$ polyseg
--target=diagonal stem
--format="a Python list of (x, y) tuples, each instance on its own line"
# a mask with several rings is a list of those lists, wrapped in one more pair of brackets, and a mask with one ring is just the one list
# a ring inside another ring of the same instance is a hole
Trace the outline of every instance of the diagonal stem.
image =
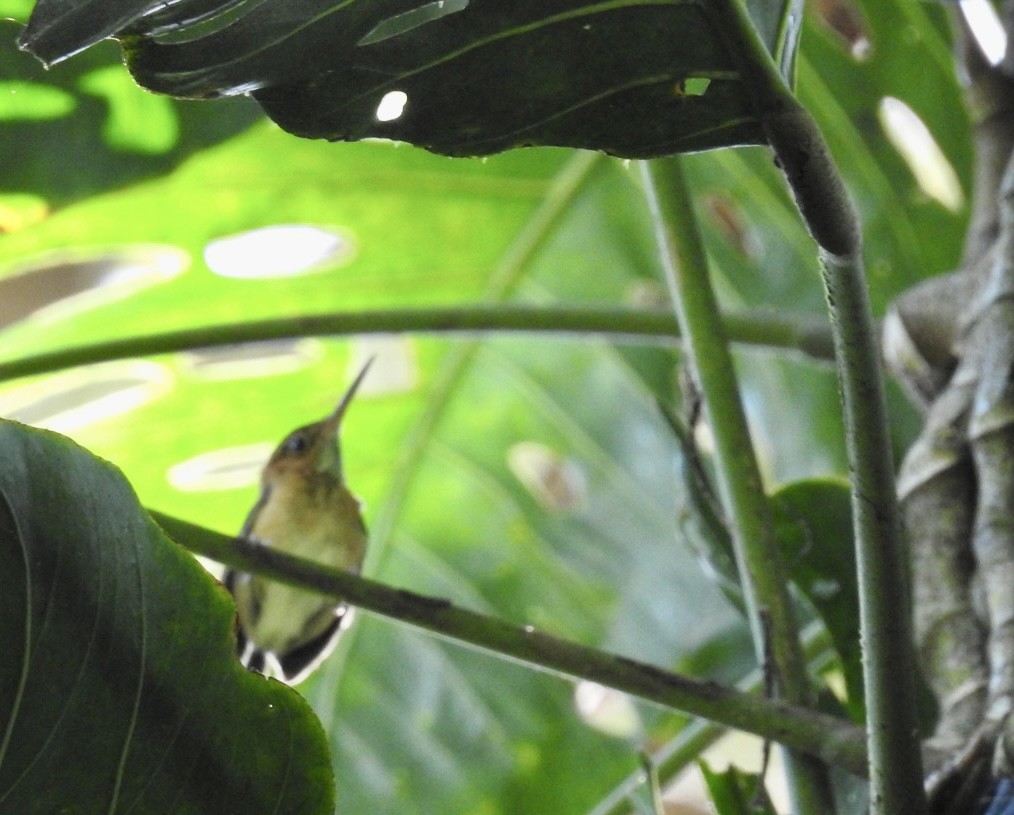
[[(715, 445), (715, 468), (729, 522), (748, 616), (759, 663), (765, 663), (765, 650), (769, 644), (775, 669), (784, 698), (795, 704), (810, 705), (814, 694), (807, 674), (781, 550), (775, 535), (772, 512), (763, 485), (740, 396), (727, 339), (722, 331), (716, 299), (710, 283), (708, 264), (679, 157), (643, 163), (643, 177), (662, 262), (690, 361), (703, 396)], [(799, 806), (804, 813), (824, 813), (833, 811), (826, 769), (809, 760), (793, 761), (793, 784)]]
[(647, 664), (568, 641), (535, 630), (530, 626), (517, 626), (500, 619), (459, 608), (446, 599), (419, 595), (283, 553), (276, 549), (218, 533), (154, 511), (150, 513), (172, 538), (194, 553), (216, 560), (238, 571), (259, 573), (274, 580), (348, 602), (367, 611), (417, 626), (457, 642), (485, 649), (498, 655), (565, 676), (590, 680), (631, 694), (653, 703), (670, 707), (793, 746), (860, 776), (866, 771), (862, 731), (851, 723), (828, 715), (749, 694), (711, 682), (684, 677)]
[(898, 506), (882, 371), (863, 269), (860, 225), (857, 215), (821, 133), (808, 111), (798, 102), (766, 50), (742, 0), (716, 0), (708, 5), (755, 103), (755, 109), (811, 234), (819, 244), (837, 357), (851, 479), (853, 520), (856, 543), (871, 779), (871, 814), (876, 815), (924, 815), (927, 807), (923, 785), (915, 694), (915, 661), (910, 618), (907, 573)]

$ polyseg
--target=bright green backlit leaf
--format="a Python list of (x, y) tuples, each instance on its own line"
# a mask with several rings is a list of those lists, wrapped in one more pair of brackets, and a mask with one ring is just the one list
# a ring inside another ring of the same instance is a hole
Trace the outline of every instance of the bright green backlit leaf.
[(62, 118), (68, 116), (76, 106), (74, 98), (59, 88), (41, 84), (16, 81), (0, 81), (0, 122), (19, 121), (43, 121)]
[(171, 150), (179, 139), (179, 126), (177, 117), (170, 100), (153, 94), (140, 93), (127, 74), (117, 65), (111, 65), (91, 72), (81, 78), (79, 85), (84, 92), (102, 98), (108, 106), (109, 112), (103, 124), (103, 138), (112, 149), (148, 154), (163, 154)]

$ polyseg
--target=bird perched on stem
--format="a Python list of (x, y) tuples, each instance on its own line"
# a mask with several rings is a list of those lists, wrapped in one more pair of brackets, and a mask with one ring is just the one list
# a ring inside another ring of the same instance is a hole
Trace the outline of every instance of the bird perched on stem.
[[(367, 361), (331, 414), (319, 421), (294, 430), (279, 444), (262, 471), (260, 497), (249, 513), (240, 536), (325, 565), (359, 573), (365, 553), (367, 536), (358, 501), (348, 490), (343, 476), (339, 432), (344, 414), (373, 361)], [(350, 623), (353, 610), (346, 604), (253, 574), (228, 570), (222, 580), (235, 599), (238, 615), (237, 650), (243, 665), (294, 685), (306, 678), (333, 649), (340, 634)]]

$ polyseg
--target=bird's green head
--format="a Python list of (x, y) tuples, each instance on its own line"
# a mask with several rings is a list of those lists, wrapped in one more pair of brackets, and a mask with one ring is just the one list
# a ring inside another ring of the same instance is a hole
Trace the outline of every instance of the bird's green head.
[(371, 357), (365, 364), (331, 413), (322, 420), (299, 428), (291, 432), (275, 450), (264, 471), (265, 481), (281, 473), (297, 471), (307, 477), (317, 474), (331, 475), (341, 483), (343, 479), (339, 432), (345, 412), (373, 362)]

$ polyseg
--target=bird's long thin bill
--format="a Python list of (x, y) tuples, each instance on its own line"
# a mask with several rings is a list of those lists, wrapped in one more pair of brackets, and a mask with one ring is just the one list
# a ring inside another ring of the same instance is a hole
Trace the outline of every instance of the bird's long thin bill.
[(349, 405), (371, 366), (375, 358), (371, 356), (366, 362), (341, 399), (335, 409), (326, 420), (329, 431), (336, 432)]

